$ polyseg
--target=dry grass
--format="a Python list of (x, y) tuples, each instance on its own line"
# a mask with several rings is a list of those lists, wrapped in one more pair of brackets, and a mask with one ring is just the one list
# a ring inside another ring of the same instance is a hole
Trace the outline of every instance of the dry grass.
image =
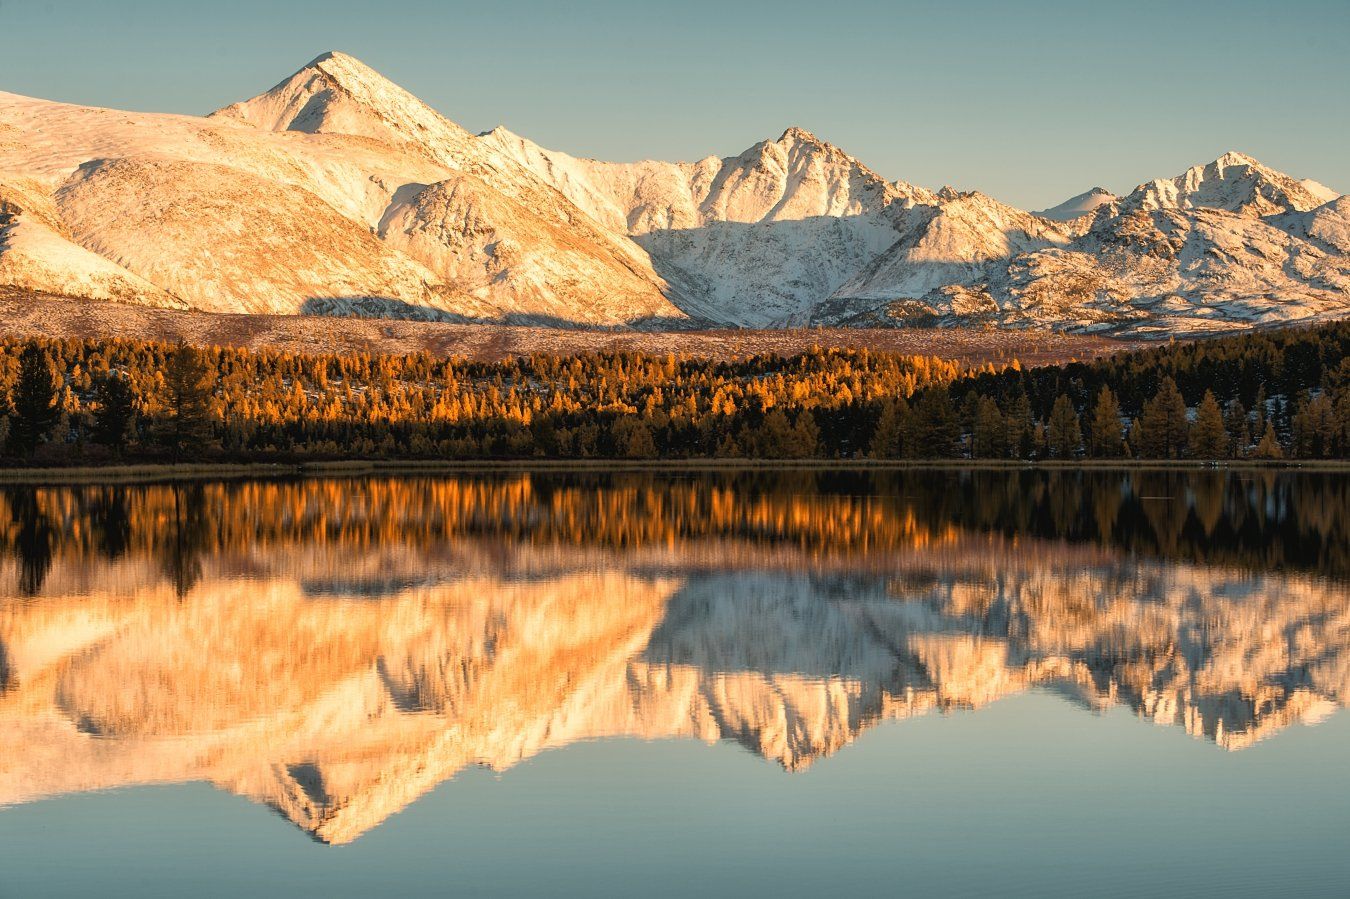
[(570, 354), (604, 350), (641, 350), (654, 353), (680, 353), (720, 360), (760, 353), (792, 354), (819, 345), (936, 356), (972, 364), (1020, 360), (1025, 366), (1098, 358), (1137, 345), (1116, 339), (1041, 331), (1008, 331), (965, 329), (857, 329), (845, 328), (777, 330), (645, 331), (572, 330), (498, 325), (470, 325), (390, 320), (187, 312), (0, 290), (0, 336), (117, 337), (284, 350), (309, 353), (399, 353), (421, 351), (486, 361), (539, 352)]

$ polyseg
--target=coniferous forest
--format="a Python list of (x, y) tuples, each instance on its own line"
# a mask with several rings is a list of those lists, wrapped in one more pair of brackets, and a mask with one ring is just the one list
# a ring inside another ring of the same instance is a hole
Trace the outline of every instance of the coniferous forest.
[(755, 356), (733, 361), (627, 352), (562, 357), (535, 355), (494, 362), (412, 355), (314, 355), (124, 340), (0, 340), (0, 434), (7, 465), (79, 465), (115, 462), (212, 462), (360, 459), (866, 459), (1318, 459), (1350, 456), (1350, 323), (1335, 323), (1142, 348), (1097, 361), (1024, 369), (1016, 362), (972, 370), (940, 358), (821, 347), (796, 356)]

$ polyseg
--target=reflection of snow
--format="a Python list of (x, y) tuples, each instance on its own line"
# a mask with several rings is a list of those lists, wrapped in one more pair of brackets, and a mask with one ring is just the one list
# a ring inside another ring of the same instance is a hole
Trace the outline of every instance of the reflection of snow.
[[(1344, 704), (1350, 681), (1350, 596), (1339, 586), (1309, 578), (1096, 558), (1032, 542), (960, 553), (917, 549), (882, 573), (809, 573), (664, 565), (660, 576), (638, 574), (613, 556), (604, 568), (561, 569), (525, 576), (465, 569), (458, 556), (383, 550), (294, 551), (253, 557), (247, 578), (208, 558), (202, 579), (181, 599), (151, 564), (134, 557), (70, 573), (58, 559), (48, 587), (79, 583), (80, 592), (0, 604), (0, 640), (10, 689), (0, 698), (0, 731), (8, 751), (0, 776), (0, 803), (124, 784), (204, 778), (273, 806), (322, 840), (349, 841), (468, 764), (504, 769), (545, 749), (597, 737), (732, 739), (794, 771), (838, 750), (879, 720), (983, 705), (1040, 684), (1094, 709), (1123, 703), (1148, 718), (1237, 749), (1295, 722), (1314, 722)], [(511, 558), (488, 546), (478, 560)]]

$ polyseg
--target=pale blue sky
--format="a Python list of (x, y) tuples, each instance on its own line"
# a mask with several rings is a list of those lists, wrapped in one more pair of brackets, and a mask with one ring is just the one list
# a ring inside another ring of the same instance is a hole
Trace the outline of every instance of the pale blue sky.
[(1027, 208), (1045, 207), (1098, 183), (1117, 192), (1235, 148), (1292, 174), (1350, 192), (1350, 1), (1194, 2), (821, 2), (557, 2), (521, 0), (503, 4), (442, 2), (228, 2), (0, 0), (0, 89), (61, 100), (134, 109), (200, 113), (263, 91), (327, 48), (352, 53), (475, 132), (502, 124), (549, 147), (611, 160), (731, 155), (794, 124), (809, 128), (891, 178), (980, 189)]

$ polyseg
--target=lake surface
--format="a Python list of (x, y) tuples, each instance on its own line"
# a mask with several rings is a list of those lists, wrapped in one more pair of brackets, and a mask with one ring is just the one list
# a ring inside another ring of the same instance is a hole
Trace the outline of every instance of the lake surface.
[(1350, 476), (1273, 471), (1070, 472), (941, 470), (884, 472), (520, 473), (0, 490), (0, 896), (744, 895), (1347, 895), (1350, 873)]

